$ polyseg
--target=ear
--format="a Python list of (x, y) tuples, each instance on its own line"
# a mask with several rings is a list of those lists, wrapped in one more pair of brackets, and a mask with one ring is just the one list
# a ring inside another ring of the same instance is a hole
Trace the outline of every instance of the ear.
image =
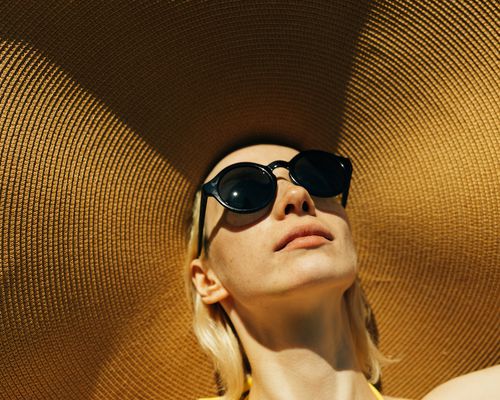
[(212, 304), (220, 301), (229, 296), (229, 294), (218, 278), (213, 269), (208, 266), (203, 265), (201, 259), (197, 258), (192, 261), (190, 265), (191, 279), (196, 289), (201, 296), (202, 301), (206, 304)]

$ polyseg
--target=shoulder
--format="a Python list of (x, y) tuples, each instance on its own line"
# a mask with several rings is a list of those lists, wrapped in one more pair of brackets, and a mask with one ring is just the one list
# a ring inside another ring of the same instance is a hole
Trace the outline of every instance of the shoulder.
[(464, 400), (468, 399), (483, 400), (500, 400), (500, 364), (495, 366), (472, 372), (452, 379), (438, 386), (421, 399), (423, 400)]

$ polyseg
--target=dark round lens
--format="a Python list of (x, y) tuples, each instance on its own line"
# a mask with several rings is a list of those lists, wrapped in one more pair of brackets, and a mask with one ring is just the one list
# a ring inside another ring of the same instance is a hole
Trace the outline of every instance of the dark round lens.
[(219, 182), (218, 190), (221, 196), (223, 201), (235, 209), (248, 211), (263, 208), (272, 198), (274, 194), (274, 187), (272, 179), (264, 170), (256, 167), (247, 166), (243, 166), (232, 169), (223, 176)]
[(310, 153), (306, 153), (295, 162), (294, 169), (294, 176), (298, 181), (302, 185), (308, 190), (311, 195), (322, 197), (329, 197), (338, 195), (344, 191), (345, 183), (345, 172), (340, 162), (332, 155), (328, 153), (319, 151), (315, 152), (311, 151)]

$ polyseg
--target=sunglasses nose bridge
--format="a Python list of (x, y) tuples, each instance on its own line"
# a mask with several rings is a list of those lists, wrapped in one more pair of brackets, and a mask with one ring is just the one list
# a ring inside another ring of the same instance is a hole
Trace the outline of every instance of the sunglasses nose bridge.
[[(276, 169), (279, 168), (283, 168), (287, 169), (289, 174), (290, 174), (290, 163), (287, 161), (281, 160), (277, 160), (267, 165), (268, 169), (272, 172)], [(277, 177), (275, 173), (274, 175)]]
[(267, 167), (272, 171), (277, 168), (285, 168), (289, 170), (290, 165), (289, 162), (282, 160), (276, 160), (269, 164)]
[(287, 161), (281, 160), (277, 160), (267, 165), (272, 170), (273, 170), (279, 167), (289, 168), (289, 162)]
[(290, 169), (290, 163), (287, 161), (281, 160), (277, 160), (275, 161), (274, 161), (270, 164), (267, 167), (273, 171), (277, 168), (283, 168)]

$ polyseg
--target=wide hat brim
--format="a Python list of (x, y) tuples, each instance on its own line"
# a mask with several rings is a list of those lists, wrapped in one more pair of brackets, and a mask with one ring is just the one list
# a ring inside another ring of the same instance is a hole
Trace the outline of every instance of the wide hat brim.
[(499, 250), (500, 204), (498, 193), (500, 150), (497, 51), (493, 2), (392, 2), (345, 1), (211, 2), (93, 2), (4, 2), (0, 7), (0, 180), (1, 188), (0, 397), (62, 399), (190, 399), (216, 393), (213, 367), (198, 346), (191, 329), (191, 314), (184, 296), (182, 269), (193, 194), (210, 164), (227, 149), (245, 141), (270, 140), (333, 151), (351, 159), (354, 169), (347, 208), (358, 253), (361, 283), (375, 313), (382, 353), (404, 359), (382, 371), (383, 393), (416, 399), (449, 378), (498, 363)]

